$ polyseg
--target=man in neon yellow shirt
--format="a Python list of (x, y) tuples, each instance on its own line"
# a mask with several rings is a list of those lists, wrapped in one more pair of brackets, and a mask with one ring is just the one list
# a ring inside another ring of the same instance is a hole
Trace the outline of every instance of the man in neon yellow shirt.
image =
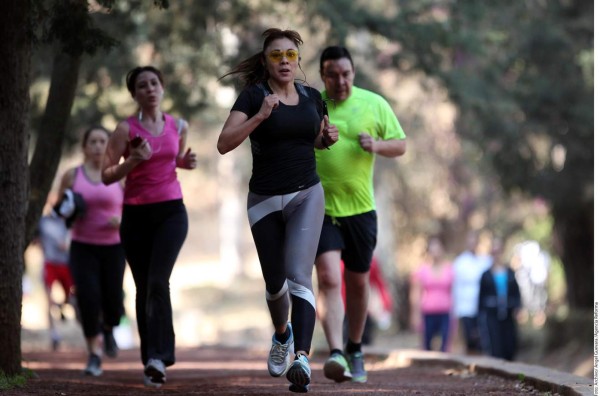
[[(367, 378), (361, 347), (361, 341), (367, 316), (369, 293), (369, 271), (377, 236), (377, 221), (373, 184), (373, 173), (376, 154), (391, 158), (403, 155), (406, 150), (405, 135), (393, 111), (384, 98), (372, 92), (353, 86), (355, 71), (350, 53), (343, 47), (327, 47), (320, 56), (320, 74), (325, 86), (322, 96), (328, 105), (330, 122), (339, 128), (339, 141), (329, 150), (316, 151), (317, 170), (325, 191), (325, 217), (316, 260), (319, 293), (318, 300), (319, 315), (330, 349), (330, 356), (324, 366), (325, 376), (337, 382), (347, 381), (366, 382)], [(345, 263), (344, 277), (346, 284), (346, 316), (348, 320), (348, 341), (343, 352), (344, 303), (341, 296), (341, 280), (340, 259)]]

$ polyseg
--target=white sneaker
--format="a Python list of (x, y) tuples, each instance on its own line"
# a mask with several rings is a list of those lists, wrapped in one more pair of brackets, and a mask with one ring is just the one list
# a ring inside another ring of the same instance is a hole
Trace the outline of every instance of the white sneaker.
[(269, 374), (274, 377), (282, 376), (286, 371), (290, 362), (290, 352), (292, 352), (294, 347), (293, 335), (291, 325), (289, 322), (287, 326), (290, 332), (290, 335), (285, 343), (281, 343), (276, 340), (275, 333), (272, 338), (272, 344), (267, 363)]
[(144, 376), (149, 377), (151, 382), (159, 384), (162, 384), (166, 382), (166, 369), (164, 364), (161, 360), (152, 358), (148, 360), (144, 370)]

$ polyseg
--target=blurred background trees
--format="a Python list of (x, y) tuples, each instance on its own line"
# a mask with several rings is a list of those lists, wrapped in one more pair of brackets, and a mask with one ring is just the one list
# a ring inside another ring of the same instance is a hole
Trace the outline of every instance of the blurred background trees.
[[(161, 67), (167, 78), (169, 99), (166, 110), (190, 118), (210, 146), (235, 93), (222, 84), (234, 85), (235, 80), (215, 81), (237, 61), (260, 50), (260, 33), (268, 26), (298, 29), (304, 38), (302, 66), (309, 84), (319, 87), (318, 54), (325, 45), (342, 44), (350, 48), (357, 60), (357, 84), (380, 92), (391, 100), (409, 137), (410, 151), (405, 160), (381, 161), (378, 173), (380, 199), (394, 220), (389, 225), (396, 237), (386, 248), (400, 268), (412, 241), (427, 233), (440, 233), (451, 252), (460, 249), (464, 232), (470, 228), (487, 229), (510, 237), (535, 221), (552, 221), (553, 236), (544, 234), (542, 243), (563, 262), (568, 283), (567, 296), (571, 307), (592, 307), (593, 165), (593, 3), (564, 1), (492, 3), (429, 0), (356, 2), (339, 0), (326, 2), (258, 1), (173, 1), (166, 10), (141, 1), (102, 1), (106, 8), (92, 2), (88, 15), (82, 15), (81, 2), (60, 2), (59, 18), (49, 29), (63, 46), (38, 46), (33, 61), (31, 128), (35, 136), (47, 126), (53, 100), (46, 102), (50, 81), (64, 94), (74, 76), (78, 77), (69, 127), (53, 128), (66, 133), (67, 149), (77, 141), (79, 132), (91, 124), (102, 123), (110, 127), (135, 109), (124, 87), (124, 75), (133, 65), (151, 63)], [(57, 64), (46, 61), (66, 53), (81, 54), (81, 66), (62, 76), (56, 74)], [(215, 154), (208, 150), (203, 172), (215, 170)], [(66, 22), (70, 11), (74, 21), (88, 21), (77, 26)], [(242, 174), (242, 191), (248, 169), (235, 169)], [(73, 33), (85, 29), (86, 35)]]
[(253, 250), (247, 238), (244, 212), (235, 207), (245, 199), (250, 165), (250, 151), (218, 156), (214, 143), (239, 87), (233, 79), (217, 80), (235, 64), (261, 49), (261, 32), (270, 26), (298, 30), (304, 39), (301, 67), (307, 82), (318, 89), (323, 88), (318, 73), (318, 57), (324, 46), (342, 44), (351, 49), (357, 69), (356, 84), (379, 92), (390, 100), (408, 136), (408, 154), (397, 160), (379, 160), (376, 170), (377, 200), (381, 213), (378, 255), (387, 275), (396, 278), (410, 271), (420, 259), (428, 235), (439, 234), (451, 256), (461, 251), (467, 230), (479, 229), (517, 241), (534, 238), (553, 255), (552, 279), (558, 279), (553, 298), (575, 310), (592, 308), (593, 292), (593, 2), (546, 0), (522, 2), (493, 2), (440, 0), (302, 1), (185, 0), (153, 2), (146, 0), (62, 1), (38, 0), (32, 19), (42, 40), (35, 48), (32, 59), (30, 129), (32, 135), (31, 192), (28, 220), (28, 236), (37, 222), (61, 155), (68, 154), (87, 126), (100, 123), (109, 128), (136, 110), (123, 81), (128, 70), (139, 64), (153, 64), (165, 72), (167, 98), (165, 110), (190, 120), (194, 146), (200, 155), (200, 168), (192, 177), (199, 188), (185, 199), (199, 206), (194, 210), (200, 224), (192, 225), (200, 237), (193, 240), (205, 258), (237, 263), (236, 271), (243, 275)]

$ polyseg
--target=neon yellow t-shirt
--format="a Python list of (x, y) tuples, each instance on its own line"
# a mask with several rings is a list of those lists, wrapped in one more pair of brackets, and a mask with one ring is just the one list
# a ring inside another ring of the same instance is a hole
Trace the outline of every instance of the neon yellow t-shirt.
[[(335, 124), (339, 131), (339, 140), (328, 150), (316, 150), (317, 170), (325, 192), (325, 211), (327, 215), (335, 217), (345, 217), (365, 213), (375, 209), (375, 203), (373, 185), (373, 173), (375, 161), (375, 155), (364, 151), (360, 146), (358, 136), (360, 132), (366, 132), (375, 138), (384, 140), (405, 138), (404, 132), (391, 107), (385, 99), (378, 94), (353, 86), (350, 97), (341, 103), (327, 102), (328, 108), (330, 123)], [(322, 97), (326, 98), (326, 92), (322, 91)]]

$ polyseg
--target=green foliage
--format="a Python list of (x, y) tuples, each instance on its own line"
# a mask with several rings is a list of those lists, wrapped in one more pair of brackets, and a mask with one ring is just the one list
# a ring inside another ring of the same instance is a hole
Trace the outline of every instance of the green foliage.
[(21, 374), (13, 376), (8, 376), (3, 372), (0, 371), (0, 391), (4, 391), (22, 387), (26, 385), (27, 381), (35, 376), (35, 373), (31, 370), (23, 368)]
[[(421, 70), (444, 83), (451, 98), (461, 109), (456, 130), (485, 153), (507, 191), (517, 189), (555, 202), (576, 203), (573, 197), (588, 199), (593, 173), (593, 109), (593, 10), (591, 2), (500, 2), (416, 0), (403, 2), (334, 0), (329, 2), (306, 1), (306, 15), (294, 24), (305, 24), (314, 35), (325, 34), (322, 45), (345, 44), (350, 46), (359, 60), (373, 58), (380, 52), (376, 41), (401, 45), (385, 59), (404, 71)], [(169, 4), (167, 0), (143, 1), (102, 0), (97, 3), (111, 11), (89, 13), (86, 1), (72, 2), (35, 0), (34, 26), (43, 42), (60, 41), (65, 51), (93, 55), (100, 49), (111, 50), (88, 60), (83, 69), (83, 84), (94, 84), (94, 90), (79, 94), (75, 124), (100, 122), (107, 113), (118, 119), (121, 106), (106, 98), (129, 69), (141, 62), (152, 63), (162, 68), (167, 78), (173, 108), (184, 114), (196, 113), (209, 106), (209, 85), (231, 65), (256, 51), (260, 32), (269, 21), (281, 19), (290, 2), (278, 9), (277, 3), (265, 0), (253, 3), (239, 0), (197, 2), (184, 0)], [(367, 74), (364, 67), (358, 67), (357, 84), (376, 90), (375, 73)], [(231, 48), (224, 44), (227, 35), (237, 38), (238, 44)], [(350, 43), (365, 39), (365, 33), (369, 34), (367, 47)], [(320, 45), (307, 38), (307, 46)], [(45, 57), (45, 48), (40, 48), (39, 55)]]
[[(112, 10), (112, 9), (114, 5), (117, 0), (97, 0), (98, 4), (108, 9), (108, 10)], [(153, 0), (155, 6), (162, 9), (166, 9), (169, 8), (169, 4), (170, 4), (169, 0)]]
[[(299, 30), (303, 35), (302, 66), (311, 82), (320, 83), (317, 75), (319, 50), (328, 45), (345, 45), (351, 50), (357, 67), (356, 85), (393, 96), (403, 79), (419, 79), (422, 90), (432, 96), (419, 103), (403, 103), (404, 92), (399, 92), (391, 101), (409, 137), (410, 148), (401, 165), (391, 162), (381, 165), (379, 178), (392, 191), (396, 233), (406, 235), (443, 230), (452, 238), (474, 224), (507, 234), (523, 228), (522, 236), (540, 241), (545, 248), (552, 249), (550, 234), (556, 223), (546, 213), (532, 220), (530, 198), (540, 198), (551, 208), (578, 208), (593, 198), (593, 2), (568, 2), (557, 0), (538, 2), (496, 2), (436, 0), (334, 0), (328, 1), (218, 0), (196, 1), (100, 0), (105, 9), (83, 15), (83, 8), (63, 9), (77, 2), (34, 0), (36, 4), (36, 35), (63, 41), (66, 48), (87, 54), (81, 68), (80, 87), (72, 113), (71, 143), (77, 142), (77, 133), (91, 124), (101, 123), (112, 129), (116, 122), (136, 109), (123, 85), (126, 72), (138, 64), (154, 64), (165, 73), (167, 93), (164, 109), (202, 124), (199, 133), (209, 133), (208, 125), (222, 123), (223, 111), (216, 98), (226, 85), (236, 86), (234, 80), (215, 81), (235, 64), (260, 50), (262, 30), (272, 26)], [(50, 70), (47, 60), (55, 49), (40, 45), (33, 62), (32, 113), (34, 127), (44, 105), (43, 93)], [(435, 110), (430, 107), (432, 97), (450, 103), (456, 110), (456, 122), (446, 130), (438, 130), (426, 121)], [(382, 76), (394, 73), (394, 87), (382, 86)], [(69, 21), (68, 14), (80, 16), (78, 22)], [(445, 205), (443, 210), (435, 209), (439, 201)], [(64, 15), (53, 15), (62, 6)], [(81, 42), (68, 44), (75, 38), (81, 38)]]
[[(593, 2), (566, 2), (555, 0), (544, 2), (483, 2), (471, 0), (458, 2), (422, 0), (405, 2), (394, 12), (374, 12), (372, 7), (348, 6), (349, 12), (360, 15), (362, 26), (401, 45), (403, 50), (393, 57), (394, 63), (402, 70), (417, 68), (442, 81), (460, 110), (457, 126), (458, 133), (478, 146), (497, 171), (507, 192), (519, 190), (535, 196), (541, 196), (554, 203), (579, 205), (579, 197), (585, 201), (591, 199), (589, 192), (593, 178), (593, 79), (591, 71), (593, 62)], [(342, 12), (343, 1), (327, 3)], [(340, 29), (341, 38), (351, 28), (345, 27)]]
[[(529, 214), (524, 221), (521, 229), (515, 235), (515, 239), (522, 241), (528, 240), (532, 240), (536, 241), (540, 244), (541, 248), (548, 251), (552, 249), (552, 231), (554, 226), (552, 217), (548, 215), (547, 210), (540, 210), (537, 214), (535, 210)], [(539, 203), (534, 203), (534, 209), (536, 205), (542, 205)]]
[(64, 1), (58, 0), (52, 1), (37, 0), (33, 2), (34, 8), (33, 14), (35, 41), (39, 43), (57, 43), (63, 51), (75, 56), (83, 54), (94, 55), (98, 49), (107, 50), (117, 45), (118, 41), (102, 30), (95, 26), (88, 10), (87, 1)]
[[(462, 61), (455, 60), (452, 69), (442, 75), (461, 109), (460, 131), (467, 131), (464, 136), (480, 143), (480, 147), (488, 153), (507, 191), (515, 188), (543, 197), (556, 204), (578, 204), (578, 198), (589, 199), (589, 195), (585, 194), (593, 179), (593, 90), (586, 82), (583, 69), (576, 59), (591, 49), (593, 28), (585, 14), (592, 11), (582, 2), (567, 3), (551, 1), (546, 3), (504, 3), (495, 10), (492, 2), (486, 5), (486, 13), (472, 12), (482, 4), (469, 6), (469, 2), (456, 3), (451, 15), (453, 19), (462, 22), (454, 28), (464, 32), (465, 41), (456, 44), (454, 50), (462, 52)], [(559, 152), (566, 152), (566, 160), (558, 156)], [(466, 35), (467, 31), (483, 33)]]
[[(73, 110), (71, 124), (74, 128), (68, 131), (68, 146), (74, 146), (80, 133), (87, 125), (100, 123), (112, 128), (117, 120), (129, 115), (134, 109), (135, 105), (124, 87), (124, 77), (131, 68), (141, 64), (151, 64), (160, 68), (165, 76), (169, 100), (165, 102), (165, 110), (189, 119), (205, 109), (214, 93), (209, 91), (209, 86), (223, 71), (229, 57), (235, 54), (223, 47), (223, 31), (228, 30), (240, 37), (259, 37), (244, 33), (245, 26), (253, 23), (246, 1), (204, 1), (184, 0), (171, 4), (166, 1), (154, 2), (160, 7), (154, 7), (150, 1), (129, 1), (105, 0), (99, 3), (108, 8), (79, 16), (79, 25), (84, 24), (105, 33), (97, 35), (89, 34), (97, 41), (79, 42), (79, 48), (111, 49), (100, 53), (88, 51), (81, 68), (80, 87)], [(51, 55), (54, 49), (41, 45), (36, 51), (32, 74), (34, 82), (42, 82), (50, 73), (50, 65), (42, 60)], [(46, 44), (51, 39), (61, 40), (70, 36), (80, 41), (82, 35), (69, 33), (66, 23), (60, 23), (61, 30), (51, 35), (39, 35), (46, 38)], [(38, 125), (45, 103), (42, 97), (38, 98), (34, 96), (32, 102), (32, 116), (31, 125)], [(256, 48), (256, 45), (241, 45), (242, 50)], [(53, 9), (47, 4), (46, 15), (50, 16)], [(64, 7), (72, 7), (71, 2), (59, 2)], [(111, 41), (101, 41), (110, 34)], [(74, 11), (61, 13), (73, 15)], [(241, 24), (235, 21), (248, 21)]]
[(564, 265), (558, 257), (552, 255), (548, 277), (547, 289), (548, 291), (548, 299), (549, 303), (554, 305), (559, 306), (565, 303), (566, 287)]

